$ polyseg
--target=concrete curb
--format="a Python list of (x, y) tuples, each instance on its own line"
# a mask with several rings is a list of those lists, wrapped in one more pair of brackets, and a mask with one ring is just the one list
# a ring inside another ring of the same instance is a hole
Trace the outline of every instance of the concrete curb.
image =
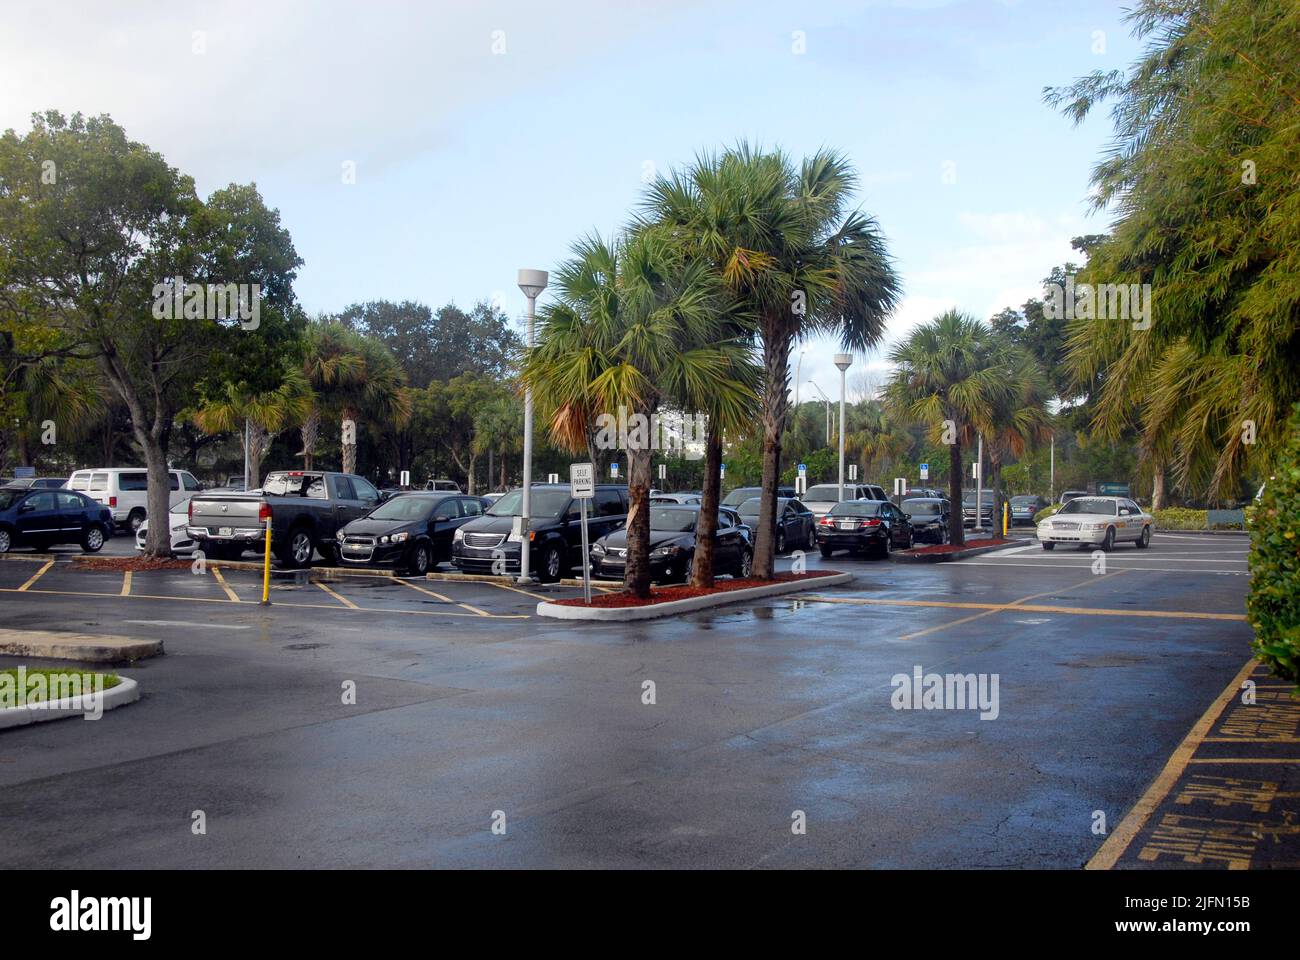
[(120, 637), (88, 634), (0, 629), (0, 655), (22, 656), (70, 660), (91, 663), (112, 663), (129, 662), (163, 654), (163, 642), (159, 640), (143, 640)]
[[(448, 582), (487, 582), (513, 585), (517, 585), (517, 577), (508, 575), (472, 574), (436, 572), (430, 572), (425, 575), (427, 579)], [(584, 580), (572, 578), (563, 578), (555, 583), (534, 583), (533, 587), (543, 587), (559, 585), (566, 586), (583, 586)], [(592, 583), (593, 587), (600, 585), (610, 586), (621, 583), (622, 581), (602, 580), (592, 577)]]
[(665, 602), (639, 607), (603, 608), (567, 606), (545, 601), (539, 603), (535, 612), (540, 616), (566, 620), (581, 620), (611, 622), (625, 622), (652, 619), (749, 600), (842, 584), (854, 580), (855, 574), (839, 573), (772, 584)]
[(891, 560), (903, 563), (931, 563), (948, 562), (1012, 547), (1022, 547), (1028, 545), (1022, 540), (1015, 540), (1005, 543), (970, 547), (962, 550), (947, 553), (927, 554), (891, 553)]
[[(0, 730), (35, 723), (77, 716), (84, 716), (86, 712), (84, 706), (72, 706), (84, 698), (72, 697), (44, 704), (31, 704), (18, 707), (0, 708)], [(102, 692), (102, 710), (107, 711), (139, 700), (140, 694), (137, 681), (121, 676), (119, 684)]]

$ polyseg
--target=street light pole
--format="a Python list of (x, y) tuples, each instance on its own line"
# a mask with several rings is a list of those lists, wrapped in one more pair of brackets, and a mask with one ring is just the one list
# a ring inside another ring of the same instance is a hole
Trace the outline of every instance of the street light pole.
[(1050, 503), (1055, 503), (1054, 490), (1054, 430), (1051, 435), (1050, 463), (1049, 497)]
[(982, 433), (978, 437), (978, 447), (976, 473), (976, 488), (974, 529), (982, 531), (982, 467), (983, 445)]
[[(525, 394), (525, 408), (521, 518), (520, 567), (519, 584), (527, 583), (530, 579), (530, 552), (531, 482), (533, 427), (533, 396), (531, 387), (526, 385)], [(517, 278), (518, 286), (528, 300), (527, 321), (527, 346), (530, 352), (534, 345), (535, 307), (537, 296), (547, 287), (548, 277), (547, 271), (520, 269)]]
[(845, 353), (835, 355), (834, 362), (841, 374), (839, 438), (838, 479), (838, 487), (837, 500), (844, 501), (845, 449), (845, 412), (846, 390), (846, 373), (852, 362), (852, 355)]

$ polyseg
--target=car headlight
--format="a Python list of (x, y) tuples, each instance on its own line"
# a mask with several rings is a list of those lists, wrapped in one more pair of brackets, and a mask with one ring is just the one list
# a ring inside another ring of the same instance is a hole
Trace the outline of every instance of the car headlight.
[(409, 537), (409, 533), (404, 532), (391, 535), (390, 542), (395, 544), (405, 542)]
[(665, 557), (674, 555), (680, 551), (681, 547), (677, 545), (670, 545), (653, 549), (650, 554), (651, 557)]
[(454, 533), (453, 538), (453, 542), (459, 542), (463, 541), (464, 537), (463, 529), (457, 528)]
[(599, 556), (605, 555), (607, 551), (605, 546), (599, 542), (592, 545), (591, 550), (592, 554)]

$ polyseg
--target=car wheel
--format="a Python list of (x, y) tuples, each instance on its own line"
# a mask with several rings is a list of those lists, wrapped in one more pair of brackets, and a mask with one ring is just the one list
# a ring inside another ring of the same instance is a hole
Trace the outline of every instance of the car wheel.
[(681, 582), (684, 584), (689, 584), (693, 578), (694, 568), (694, 553), (688, 558), (681, 575)]
[(81, 546), (83, 551), (93, 553), (97, 552), (102, 549), (105, 541), (103, 530), (97, 526), (93, 526), (84, 532), (81, 541)]
[(834, 549), (824, 544), (820, 546), (820, 553), (823, 558), (831, 558)]
[(1047, 541), (1043, 541), (1041, 545), (1044, 550), (1049, 551), (1054, 549), (1056, 543)]
[(1113, 549), (1115, 541), (1115, 531), (1114, 527), (1108, 527), (1104, 538), (1099, 548), (1104, 552), (1108, 552)]
[(887, 533), (878, 547), (877, 555), (881, 559), (888, 559), (891, 553), (892, 547), (892, 533)]
[(915, 534), (913, 530), (909, 530), (908, 535), (907, 545), (905, 549), (910, 550), (915, 546)]
[(816, 547), (816, 541), (815, 532), (812, 524), (810, 522), (807, 528), (805, 544), (806, 549), (811, 550)]
[(286, 543), (278, 552), (279, 558), (284, 566), (292, 568), (301, 568), (309, 566), (314, 550), (314, 546), (310, 532), (307, 528), (301, 527), (291, 531)]
[(543, 549), (540, 559), (541, 561), (538, 573), (539, 581), (546, 583), (558, 582), (561, 578), (563, 570), (563, 560), (560, 550), (556, 545), (550, 545)]
[(0, 528), (0, 554), (8, 553), (12, 545), (12, 536), (8, 530)]
[(778, 528), (776, 536), (776, 553), (779, 554), (784, 553), (786, 549), (786, 536), (783, 528)]
[(742, 552), (739, 568), (738, 579), (748, 579), (752, 574), (752, 569), (753, 555), (752, 550), (746, 550)]
[(406, 567), (407, 574), (423, 577), (428, 572), (430, 564), (429, 546), (425, 543), (419, 542), (412, 547)]
[(1145, 525), (1140, 536), (1135, 542), (1136, 549), (1144, 549), (1148, 547), (1150, 543), (1151, 537), (1150, 527)]
[(131, 511), (128, 517), (127, 526), (132, 535), (138, 532), (140, 527), (146, 518), (146, 513), (142, 510), (137, 509)]

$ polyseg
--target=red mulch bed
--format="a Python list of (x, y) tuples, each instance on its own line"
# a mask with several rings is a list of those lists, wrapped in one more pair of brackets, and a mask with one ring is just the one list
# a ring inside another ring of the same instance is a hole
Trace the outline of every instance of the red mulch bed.
[[(770, 580), (746, 579), (718, 579), (712, 589), (695, 588), (687, 585), (657, 586), (651, 588), (651, 599), (641, 599), (624, 592), (593, 596), (590, 606), (594, 608), (614, 608), (637, 607), (767, 585), (774, 583), (814, 579), (835, 575), (837, 571), (820, 570), (801, 574), (778, 573)], [(558, 605), (588, 607), (581, 597), (554, 601)]]
[(133, 557), (93, 557), (81, 556), (73, 559), (76, 564), (103, 570), (139, 572), (144, 571), (187, 569), (193, 564), (191, 560), (159, 558), (139, 556)]
[(977, 547), (1006, 544), (1014, 542), (1010, 539), (985, 539), (981, 538), (961, 545), (948, 544), (927, 546), (922, 548), (914, 548), (909, 554), (916, 555), (946, 554)]

